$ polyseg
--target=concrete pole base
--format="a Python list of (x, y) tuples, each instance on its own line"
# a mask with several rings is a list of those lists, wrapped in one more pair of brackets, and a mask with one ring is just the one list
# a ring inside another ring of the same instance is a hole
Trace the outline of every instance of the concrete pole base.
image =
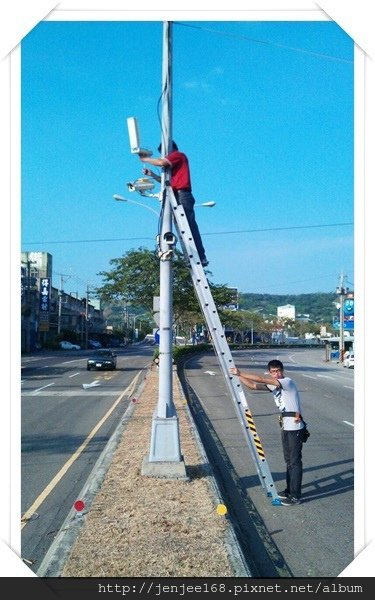
[(145, 456), (142, 464), (141, 473), (144, 476), (167, 479), (179, 479), (188, 481), (184, 460), (178, 461), (150, 461), (149, 456)]
[(144, 475), (165, 478), (187, 478), (185, 466), (180, 450), (178, 415), (166, 418), (154, 415), (152, 422), (151, 442), (149, 456), (144, 459), (141, 472)]

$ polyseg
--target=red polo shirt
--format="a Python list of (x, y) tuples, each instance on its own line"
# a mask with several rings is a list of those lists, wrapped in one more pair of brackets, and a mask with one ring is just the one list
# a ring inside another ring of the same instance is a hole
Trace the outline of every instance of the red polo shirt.
[(183, 153), (179, 151), (174, 151), (165, 156), (171, 166), (171, 185), (174, 190), (184, 190), (191, 191), (191, 185), (189, 164), (187, 156)]

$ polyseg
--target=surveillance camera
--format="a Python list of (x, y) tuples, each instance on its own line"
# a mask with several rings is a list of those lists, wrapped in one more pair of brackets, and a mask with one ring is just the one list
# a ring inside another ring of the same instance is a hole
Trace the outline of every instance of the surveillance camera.
[(128, 190), (132, 192), (135, 191), (142, 193), (146, 191), (148, 191), (154, 189), (155, 185), (153, 181), (151, 179), (147, 178), (140, 178), (132, 182), (127, 183)]
[(176, 239), (173, 233), (171, 232), (166, 232), (164, 235), (164, 239), (167, 244), (171, 246), (176, 244)]

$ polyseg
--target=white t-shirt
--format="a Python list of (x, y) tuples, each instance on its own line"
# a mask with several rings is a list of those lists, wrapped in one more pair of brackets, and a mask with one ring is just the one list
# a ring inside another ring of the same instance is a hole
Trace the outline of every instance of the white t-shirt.
[[(280, 412), (297, 412), (302, 414), (299, 393), (294, 381), (288, 377), (278, 379), (282, 387), (280, 388), (270, 385), (266, 386), (272, 391), (276, 405), (279, 408)], [(295, 422), (295, 417), (283, 417), (283, 430), (301, 430), (304, 426), (302, 422)]]

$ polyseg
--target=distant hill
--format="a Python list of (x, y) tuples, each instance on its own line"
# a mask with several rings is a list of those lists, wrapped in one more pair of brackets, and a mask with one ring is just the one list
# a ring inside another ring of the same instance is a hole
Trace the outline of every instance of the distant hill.
[(332, 317), (337, 315), (337, 309), (333, 303), (338, 301), (336, 293), (314, 293), (293, 295), (293, 294), (284, 295), (270, 294), (241, 293), (239, 299), (239, 308), (246, 310), (253, 310), (267, 316), (272, 315), (277, 316), (277, 307), (290, 304), (295, 306), (296, 314), (308, 314), (313, 321), (332, 322)]

